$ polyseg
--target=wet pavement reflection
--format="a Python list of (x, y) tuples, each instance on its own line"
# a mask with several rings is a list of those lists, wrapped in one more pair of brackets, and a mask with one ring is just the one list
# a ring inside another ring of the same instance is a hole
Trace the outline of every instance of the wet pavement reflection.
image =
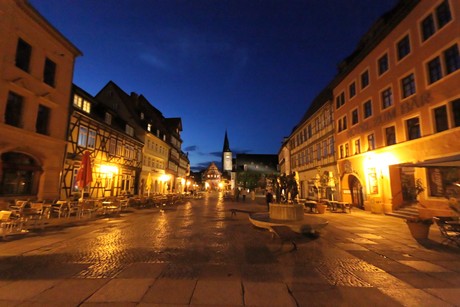
[[(253, 227), (245, 213), (230, 214), (230, 208), (239, 208), (251, 211), (266, 211), (264, 200), (239, 203), (223, 199), (222, 194), (207, 194), (203, 199), (190, 199), (176, 206), (151, 209), (134, 210), (119, 217), (99, 219), (80, 226), (59, 228), (28, 236), (24, 238), (0, 243), (0, 281), (74, 279), (107, 279), (132, 277), (171, 280), (200, 280), (208, 278), (216, 278), (241, 281), (251, 288), (252, 283), (284, 283), (298, 302), (302, 302), (306, 293), (320, 295), (339, 289), (368, 289), (369, 297), (385, 297), (384, 303), (401, 301), (404, 296), (401, 289), (441, 288), (445, 291), (458, 288), (460, 277), (460, 255), (457, 250), (436, 243), (427, 247), (421, 246), (400, 229), (402, 221), (387, 217), (376, 217), (357, 212), (350, 214), (325, 214), (330, 223), (319, 236), (296, 236), (297, 250), (293, 251), (290, 244), (271, 237), (270, 232)], [(438, 298), (432, 298), (431, 302), (436, 303)], [(383, 293), (394, 299), (390, 301)], [(302, 287), (309, 285), (307, 291)], [(383, 288), (377, 293), (376, 288)]]

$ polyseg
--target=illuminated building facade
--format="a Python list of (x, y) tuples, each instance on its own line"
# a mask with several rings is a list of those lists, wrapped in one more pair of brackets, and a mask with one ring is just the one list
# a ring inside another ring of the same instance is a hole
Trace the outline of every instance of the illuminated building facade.
[(27, 198), (45, 200), (59, 198), (59, 184), (66, 144), (66, 135), (69, 111), (69, 103), (75, 58), (82, 53), (42, 17), (26, 0), (1, 0), (0, 5), (0, 199)]
[(222, 175), (218, 168), (214, 162), (212, 162), (204, 172), (203, 175), (203, 179), (205, 187), (205, 190), (219, 190), (221, 187), (221, 181)]
[(357, 206), (383, 204), (386, 211), (391, 211), (416, 199), (415, 188), (418, 180), (426, 189), (419, 197), (423, 204), (436, 211), (443, 211), (446, 207), (445, 191), (449, 184), (460, 179), (460, 63), (459, 56), (460, 2), (450, 0), (428, 1), (409, 1), (400, 1), (394, 9), (380, 18), (362, 39), (356, 51), (341, 63), (339, 74), (332, 83), (335, 113), (337, 158), (340, 177), (341, 198)]
[(90, 197), (100, 197), (117, 196), (125, 194), (136, 194), (139, 174), (141, 169), (142, 153), (143, 144), (135, 133), (133, 123), (124, 119), (128, 113), (121, 102), (116, 99), (112, 100), (113, 104), (109, 105), (102, 103), (80, 88), (73, 85), (72, 108), (68, 133), (68, 143), (63, 172), (61, 187), (61, 199), (66, 199), (80, 193), (76, 180), (76, 176), (81, 163), (82, 154), (88, 150), (91, 154), (93, 177), (93, 181), (83, 192)]
[[(295, 172), (298, 185), (300, 198), (338, 198), (333, 196), (336, 190), (337, 181), (338, 176), (335, 155), (333, 108), (332, 101), (332, 92), (328, 87), (316, 97), (300, 122), (294, 129), (286, 145), (289, 149), (289, 168), (284, 167), (284, 174), (288, 175)], [(326, 180), (324, 189), (318, 186), (318, 179)], [(286, 163), (286, 159), (279, 161)]]

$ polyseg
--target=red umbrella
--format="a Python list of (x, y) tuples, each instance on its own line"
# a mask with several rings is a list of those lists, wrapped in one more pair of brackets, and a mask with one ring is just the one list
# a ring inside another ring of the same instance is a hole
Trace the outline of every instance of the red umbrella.
[[(85, 151), (83, 155), (82, 160), (81, 166), (77, 174), (76, 179), (78, 187), (82, 189), (82, 190), (92, 182), (92, 168), (91, 163), (90, 152), (89, 151)], [(83, 190), (82, 193), (82, 197), (81, 197), (83, 200)]]

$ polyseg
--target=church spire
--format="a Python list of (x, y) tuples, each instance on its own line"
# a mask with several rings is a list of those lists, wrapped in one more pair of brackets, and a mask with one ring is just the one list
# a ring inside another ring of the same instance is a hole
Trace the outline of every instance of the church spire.
[(227, 131), (226, 129), (225, 134), (223, 149), (223, 152), (231, 152), (229, 145), (228, 137), (227, 135)]

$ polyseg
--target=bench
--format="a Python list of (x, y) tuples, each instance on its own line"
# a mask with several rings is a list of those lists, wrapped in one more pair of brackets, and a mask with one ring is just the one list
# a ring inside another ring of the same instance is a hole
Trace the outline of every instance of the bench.
[(1, 212), (0, 210), (0, 233), (3, 239), (5, 239), (7, 235), (24, 234), (28, 232), (27, 230), (23, 229), (24, 225), (24, 220), (23, 218), (15, 219), (11, 219), (11, 216), (12, 212), (10, 211), (6, 211), (2, 210)]
[(230, 208), (231, 216), (236, 216), (236, 214), (237, 212), (250, 214), (252, 213), (256, 213), (253, 211), (240, 209), (232, 208), (231, 210)]
[(436, 216), (438, 217), (433, 217), (433, 221), (435, 222), (439, 229), (444, 239), (443, 243), (447, 241), (448, 242), (452, 242), (456, 244), (460, 247), (460, 219), (456, 217), (450, 216)]
[(293, 250), (297, 250), (297, 245), (295, 241), (295, 238), (299, 237), (299, 234), (295, 232), (290, 228), (287, 226), (269, 226), (268, 230), (272, 233), (272, 238), (277, 237), (282, 240), (282, 244), (287, 241), (291, 241), (290, 242), (293, 246)]

